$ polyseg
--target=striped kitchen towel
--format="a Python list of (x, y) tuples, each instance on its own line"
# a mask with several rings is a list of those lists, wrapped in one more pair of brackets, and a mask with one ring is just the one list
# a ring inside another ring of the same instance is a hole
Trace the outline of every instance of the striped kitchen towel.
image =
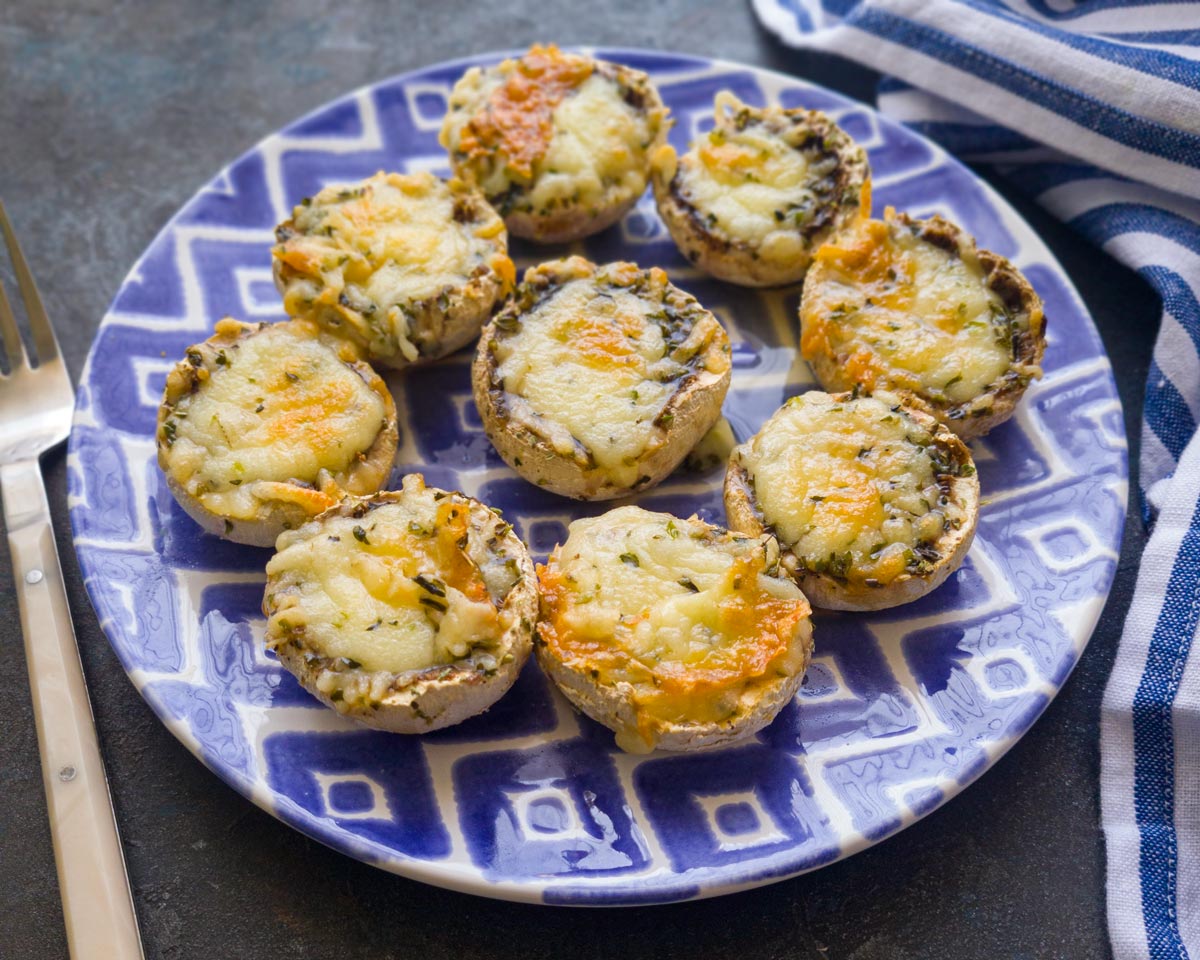
[(1147, 0), (752, 0), (759, 19), (786, 43), (841, 54), (887, 74), (878, 91), (881, 111), (916, 128), (967, 161), (993, 163), (1052, 212), (1144, 277), (1162, 298), (1163, 315), (1145, 394), (1139, 477), (1145, 518), (1154, 525), (1102, 707), (1101, 798), (1108, 862), (1108, 919), (1115, 960), (1200, 957), (1200, 642), (1192, 646), (1200, 620), (1200, 206), (1200, 3)]

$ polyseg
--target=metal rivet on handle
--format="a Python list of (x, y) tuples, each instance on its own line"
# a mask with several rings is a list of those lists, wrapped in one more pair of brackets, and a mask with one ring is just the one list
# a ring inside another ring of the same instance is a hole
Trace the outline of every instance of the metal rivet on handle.
[(43, 577), (43, 572), (39, 569), (34, 569), (27, 572), (25, 576), (25, 581), (29, 584), (36, 584), (42, 581)]
[(59, 772), (59, 778), (64, 781), (70, 781), (74, 779), (77, 772), (75, 767), (71, 765), (66, 765)]

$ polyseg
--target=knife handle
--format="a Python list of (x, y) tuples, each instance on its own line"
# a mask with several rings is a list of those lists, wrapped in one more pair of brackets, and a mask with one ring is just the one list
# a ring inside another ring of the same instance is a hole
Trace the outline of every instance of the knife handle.
[(4, 465), (0, 470), (0, 482), (24, 640), (45, 791), (71, 960), (144, 960), (127, 873), (68, 604), (38, 460)]

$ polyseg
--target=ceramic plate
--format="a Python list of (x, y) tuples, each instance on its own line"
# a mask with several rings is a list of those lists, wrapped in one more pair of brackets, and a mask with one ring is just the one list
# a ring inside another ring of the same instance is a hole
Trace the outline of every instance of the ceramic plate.
[[(655, 903), (725, 893), (812, 870), (877, 842), (931, 811), (972, 782), (1017, 740), (1061, 687), (1089, 638), (1114, 577), (1126, 500), (1126, 444), (1119, 401), (1098, 333), (1061, 268), (1024, 222), (985, 184), (926, 140), (853, 102), (797, 79), (732, 64), (644, 51), (599, 50), (596, 55), (646, 70), (677, 120), (671, 138), (679, 149), (710, 124), (712, 95), (727, 87), (747, 102), (825, 109), (870, 152), (877, 213), (889, 204), (918, 216), (945, 214), (1021, 267), (1045, 301), (1050, 330), (1044, 379), (1029, 390), (1014, 419), (973, 445), (985, 499), (975, 543), (963, 568), (941, 588), (915, 604), (872, 615), (817, 615), (815, 655), (802, 692), (767, 729), (743, 745), (703, 754), (632, 757), (615, 750), (610, 732), (573, 712), (531, 662), (512, 691), (490, 713), (445, 731), (416, 738), (367, 731), (320, 706), (263, 650), (260, 605), (267, 553), (204, 536), (170, 497), (154, 461), (153, 430), (167, 370), (225, 314), (252, 321), (283, 318), (269, 270), (273, 228), (297, 202), (326, 186), (387, 170), (447, 172), (436, 139), (450, 88), (467, 66), (499, 59), (484, 55), (379, 82), (333, 103), (272, 136), (221, 172), (172, 219), (134, 267), (102, 322), (83, 376), (70, 448), (70, 505), (78, 555), (100, 622), (135, 686), (174, 734), (225, 781), (273, 815), (338, 850), (404, 876), (497, 898), (575, 904)], [(558, 499), (517, 478), (490, 448), (470, 396), (469, 351), (391, 379), (402, 421), (394, 481), (411, 470), (501, 508), (541, 560), (562, 537), (570, 519), (606, 508)], [(724, 410), (739, 440), (749, 437), (785, 399), (812, 386), (811, 373), (797, 354), (797, 290), (751, 292), (702, 277), (676, 252), (647, 194), (621, 224), (568, 249), (599, 261), (621, 258), (661, 267), (723, 320), (733, 343), (733, 383)], [(646, 507), (723, 522), (720, 469), (704, 474), (679, 473), (636, 500)], [(562, 254), (566, 248), (519, 248), (518, 267)]]

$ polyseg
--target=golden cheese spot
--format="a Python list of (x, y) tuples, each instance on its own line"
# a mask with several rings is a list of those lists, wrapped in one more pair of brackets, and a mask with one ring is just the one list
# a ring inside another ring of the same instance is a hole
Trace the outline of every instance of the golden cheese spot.
[(665, 183), (669, 183), (675, 176), (678, 169), (679, 157), (673, 146), (669, 144), (662, 144), (651, 154), (651, 166), (656, 175)]
[(315, 387), (303, 390), (280, 391), (282, 398), (276, 401), (274, 413), (267, 425), (266, 433), (270, 442), (276, 443), (305, 431), (311, 443), (326, 449), (338, 442), (336, 420), (330, 416), (353, 405), (357, 391), (349, 381), (341, 380), (336, 382), (319, 381)]
[(493, 268), (501, 278), (503, 282), (505, 290), (510, 290), (515, 286), (516, 280), (516, 275), (515, 266), (512, 260), (506, 256), (496, 258), (493, 264)]
[(273, 252), (275, 257), (292, 269), (300, 273), (306, 274), (319, 272), (322, 262), (321, 251), (313, 246), (301, 246), (295, 243), (288, 242), (279, 247)]
[[(618, 286), (632, 286), (641, 278), (643, 271), (635, 263), (628, 261), (619, 261), (607, 266), (605, 275), (610, 282)], [(647, 273), (650, 281), (649, 286), (654, 295), (660, 295), (669, 281), (666, 273), (657, 267), (651, 267)]]
[(901, 285), (890, 283), (898, 267), (904, 270), (904, 279), (911, 284), (915, 270), (915, 262), (898, 256), (890, 243), (890, 231), (888, 223), (869, 219), (858, 226), (857, 230), (849, 232), (822, 246), (815, 256), (816, 261), (827, 265), (853, 282), (871, 288), (869, 294), (887, 295), (892, 291), (901, 289)]
[(878, 529), (885, 518), (885, 512), (872, 471), (865, 462), (857, 458), (852, 463), (833, 463), (823, 489), (830, 491), (820, 500), (815, 502), (811, 515), (811, 523), (828, 531), (831, 539), (841, 541), (852, 540), (862, 529)]
[(290, 503), (301, 507), (310, 516), (315, 516), (337, 504), (339, 498), (321, 490), (298, 486), (294, 483), (264, 480), (247, 482), (245, 486), (253, 497), (264, 502)]
[(699, 159), (715, 176), (724, 179), (728, 185), (736, 184), (744, 180), (746, 171), (755, 167), (762, 158), (762, 152), (747, 145), (727, 142), (724, 138), (710, 135), (698, 148)]
[(569, 346), (583, 364), (600, 371), (611, 370), (631, 364), (638, 365), (640, 360), (635, 348), (636, 341), (644, 333), (645, 319), (631, 312), (608, 317), (591, 314), (568, 316), (556, 322), (552, 336)]
[(564, 54), (554, 44), (546, 46), (534, 45), (527, 54), (515, 62), (515, 68), (491, 94), (484, 109), (467, 121), (460, 140), (460, 149), (469, 157), (488, 156), (498, 150), (503, 151), (507, 164), (512, 171), (527, 178), (532, 176), (533, 166), (545, 153), (552, 137), (554, 108), (570, 93), (591, 76), (595, 64), (587, 58)]
[(462, 547), (468, 532), (469, 509), (460, 498), (451, 498), (436, 504), (432, 521), (427, 528), (420, 524), (420, 532), (415, 534), (409, 526), (389, 521), (388, 512), (380, 516), (369, 514), (357, 525), (363, 532), (361, 537), (351, 532), (354, 543), (346, 548), (353, 553), (352, 564), (374, 570), (373, 577), (367, 581), (369, 590), (381, 601), (395, 603), (410, 596), (413, 590), (405, 583), (424, 572), (432, 572), (447, 587), (452, 587), (471, 600), (477, 602), (487, 599), (488, 593), (480, 568), (473, 562)]

